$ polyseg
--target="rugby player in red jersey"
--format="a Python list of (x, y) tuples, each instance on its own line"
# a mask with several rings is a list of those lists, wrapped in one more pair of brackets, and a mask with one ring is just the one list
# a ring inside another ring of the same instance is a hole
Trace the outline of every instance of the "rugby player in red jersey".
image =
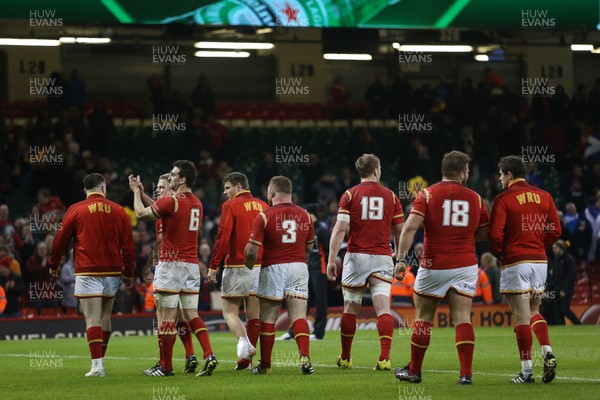
[(338, 367), (348, 369), (352, 367), (351, 354), (351, 347), (356, 328), (356, 315), (360, 309), (365, 288), (369, 285), (376, 314), (381, 351), (374, 370), (391, 370), (390, 353), (394, 327), (394, 322), (390, 312), (390, 295), (393, 276), (393, 265), (390, 235), (393, 231), (395, 243), (399, 239), (403, 224), (403, 211), (398, 197), (391, 191), (379, 183), (381, 176), (380, 160), (374, 154), (364, 154), (354, 163), (362, 181), (344, 193), (340, 200), (337, 220), (331, 236), (327, 272), (330, 281), (336, 279), (337, 271), (335, 261), (349, 226), (348, 250), (344, 259), (341, 281), (344, 299), (344, 308), (341, 324), (341, 338), (342, 352), (337, 361)]
[[(222, 281), (221, 296), (223, 300), (223, 315), (232, 333), (238, 338), (237, 351), (238, 362), (235, 370), (245, 370), (251, 363), (252, 356), (256, 355), (256, 346), (260, 332), (259, 301), (256, 296), (258, 287), (261, 259), (259, 254), (252, 269), (246, 268), (244, 264), (244, 249), (250, 236), (252, 224), (259, 212), (266, 210), (269, 206), (260, 199), (254, 198), (249, 190), (248, 178), (240, 172), (232, 172), (223, 177), (224, 195), (228, 200), (223, 203), (217, 236), (209, 267), (208, 278), (209, 282), (216, 283), (216, 273), (223, 259), (225, 260)], [(239, 308), (243, 299), (247, 325), (247, 331), (239, 316)]]
[(204, 365), (197, 376), (210, 376), (219, 363), (212, 352), (206, 324), (198, 317), (197, 309), (200, 280), (198, 249), (198, 238), (202, 216), (202, 205), (191, 189), (196, 180), (197, 172), (192, 162), (185, 160), (179, 160), (174, 162), (169, 178), (169, 187), (175, 193), (159, 198), (151, 207), (145, 207), (142, 201), (139, 177), (130, 176), (130, 187), (134, 194), (134, 207), (137, 218), (144, 220), (163, 219), (163, 235), (159, 260), (154, 277), (154, 286), (157, 308), (159, 348), (161, 352), (161, 363), (144, 372), (149, 376), (161, 377), (173, 375), (172, 355), (177, 333), (175, 321), (179, 302), (183, 310), (183, 314), (204, 350)]
[(105, 198), (106, 194), (106, 182), (101, 174), (93, 173), (86, 176), (83, 181), (86, 199), (69, 207), (52, 244), (49, 266), (50, 273), (54, 278), (59, 276), (62, 258), (71, 239), (74, 238), (75, 296), (79, 297), (86, 324), (86, 335), (93, 365), (85, 377), (105, 377), (104, 360), (111, 332), (111, 314), (115, 296), (122, 281), (129, 288), (132, 283), (135, 262), (133, 238), (130, 221), (123, 207)]
[[(185, 360), (184, 373), (194, 373), (199, 363), (195, 354), (190, 327), (183, 316), (181, 307), (177, 307), (177, 313), (176, 326), (178, 335), (185, 349)], [(153, 275), (151, 269), (154, 265), (155, 260), (154, 255), (159, 255), (160, 251), (160, 247), (162, 240), (162, 220), (158, 219), (155, 224), (156, 240), (153, 250), (152, 256), (148, 260), (141, 274), (143, 280), (148, 283), (152, 281)], [(164, 174), (159, 177), (156, 187), (155, 193), (158, 198), (171, 194), (168, 188), (168, 182), (169, 174)], [(155, 201), (144, 193), (144, 188), (140, 185), (142, 200), (143, 204), (147, 207), (152, 205)], [(149, 373), (150, 369), (144, 372)], [(160, 361), (155, 365), (159, 365)]]
[(490, 228), (488, 234), (491, 251), (501, 258), (502, 266), (500, 284), (500, 292), (506, 296), (515, 321), (515, 332), (521, 360), (521, 371), (518, 376), (511, 380), (512, 383), (534, 383), (531, 355), (532, 339), (532, 330), (541, 346), (544, 360), (542, 382), (549, 383), (554, 379), (557, 363), (550, 344), (548, 326), (539, 309), (547, 275), (547, 261), (546, 250), (561, 237), (561, 226), (552, 195), (525, 182), (526, 169), (523, 160), (517, 156), (506, 156), (499, 161), (499, 178), (504, 191), (496, 196), (493, 203)]
[(404, 258), (411, 247), (416, 231), (424, 224), (424, 252), (414, 286), (414, 298), (416, 313), (411, 342), (411, 361), (405, 368), (396, 368), (394, 372), (398, 379), (412, 383), (421, 383), (421, 370), (425, 353), (430, 342), (432, 324), (440, 299), (448, 298), (451, 316), (455, 326), (455, 339), (460, 365), (459, 384), (472, 384), (472, 362), (475, 340), (473, 328), (470, 318), (472, 299), (475, 293), (478, 271), (478, 266), (475, 249), (476, 237), (485, 241), (489, 216), (485, 204), (477, 193), (465, 186), (469, 176), (469, 156), (459, 151), (453, 151), (445, 154), (442, 160), (442, 181), (420, 191), (412, 206), (411, 212), (404, 226), (398, 247), (398, 261), (394, 274), (401, 279), (406, 268)]
[(253, 269), (262, 245), (263, 251), (257, 296), (260, 302), (261, 329), (260, 334), (260, 347), (261, 360), (259, 365), (251, 370), (253, 374), (265, 374), (271, 372), (271, 356), (275, 338), (275, 323), (279, 315), (281, 303), (285, 299), (289, 317), (293, 325), (294, 335), (300, 355), (300, 369), (303, 374), (314, 374), (314, 369), (310, 360), (309, 348), (310, 344), (310, 333), (307, 320), (308, 278), (307, 254), (312, 250), (314, 239), (314, 226), (307, 211), (292, 203), (292, 183), (287, 177), (277, 176), (271, 179), (267, 189), (268, 201), (273, 206), (258, 214), (253, 223), (249, 241), (244, 251), (246, 268)]

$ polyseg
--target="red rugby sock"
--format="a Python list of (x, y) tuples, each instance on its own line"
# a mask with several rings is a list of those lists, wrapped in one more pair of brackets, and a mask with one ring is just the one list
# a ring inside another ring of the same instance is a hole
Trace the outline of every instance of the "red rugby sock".
[(271, 368), (271, 362), (272, 350), (274, 345), (275, 337), (275, 324), (262, 322), (261, 324), (260, 341), (260, 348), (261, 360), (260, 365), (264, 368)]
[(472, 377), (472, 364), (475, 341), (473, 326), (469, 323), (463, 323), (456, 326), (455, 331), (455, 339), (460, 366), (460, 376), (468, 375)]
[(348, 361), (351, 357), (351, 350), (353, 338), (355, 334), (356, 330), (356, 315), (348, 313), (343, 313), (341, 320), (341, 339), (342, 351), (341, 358)]
[(517, 325), (514, 329), (519, 350), (521, 360), (531, 360), (532, 336), (531, 327), (528, 325)]
[(191, 333), (191, 329), (189, 325), (186, 321), (177, 321), (177, 332), (180, 339), (184, 346), (185, 350), (185, 355), (186, 359), (192, 355), (195, 354), (194, 350), (192, 337)]
[(536, 314), (531, 317), (530, 322), (530, 326), (538, 341), (541, 346), (551, 346), (549, 336), (548, 325), (544, 317), (540, 314)]
[(410, 374), (413, 375), (421, 373), (423, 361), (426, 351), (430, 343), (432, 323), (421, 320), (414, 321), (415, 322), (411, 339), (411, 351)]
[(379, 335), (380, 344), (381, 350), (379, 358), (379, 361), (390, 359), (390, 354), (392, 339), (393, 335), (394, 325), (393, 317), (389, 314), (383, 314), (378, 317), (377, 322), (377, 327)]
[(93, 359), (103, 358), (103, 334), (102, 330), (100, 326), (92, 326), (86, 330), (86, 335), (91, 356), (92, 360)]
[(294, 334), (294, 338), (297, 344), (300, 356), (305, 356), (309, 357), (310, 338), (310, 334), (309, 327), (307, 322), (305, 318), (301, 318), (294, 321), (293, 326)]
[(205, 359), (213, 354), (209, 336), (208, 331), (204, 322), (201, 318), (196, 317), (189, 322), (191, 330), (197, 338), (200, 343), (203, 350), (203, 358)]

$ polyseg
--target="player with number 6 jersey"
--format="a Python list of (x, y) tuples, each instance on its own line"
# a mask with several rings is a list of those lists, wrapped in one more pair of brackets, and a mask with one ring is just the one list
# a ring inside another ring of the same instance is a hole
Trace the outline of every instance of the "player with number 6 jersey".
[(381, 352), (374, 370), (391, 370), (390, 353), (394, 327), (394, 322), (390, 312), (390, 296), (393, 270), (392, 252), (390, 244), (391, 232), (394, 231), (394, 242), (399, 239), (404, 219), (400, 201), (394, 193), (379, 183), (381, 172), (380, 160), (374, 154), (364, 154), (356, 160), (356, 168), (361, 178), (361, 183), (348, 190), (343, 194), (339, 203), (338, 217), (331, 236), (327, 273), (330, 280), (336, 279), (337, 269), (335, 260), (349, 226), (348, 251), (343, 261), (342, 282), (344, 301), (344, 310), (341, 322), (341, 336), (342, 352), (337, 361), (339, 368), (348, 369), (352, 367), (350, 354), (352, 342), (356, 329), (356, 315), (360, 309), (365, 288), (369, 285), (375, 310), (378, 316), (377, 325), (380, 341)]
[(470, 156), (458, 151), (453, 151), (444, 155), (442, 162), (442, 181), (420, 191), (413, 204), (410, 215), (405, 224), (398, 246), (398, 261), (395, 271), (396, 278), (402, 279), (406, 266), (404, 259), (412, 244), (416, 231), (424, 224), (424, 252), (414, 286), (416, 314), (411, 341), (411, 361), (405, 368), (395, 368), (396, 377), (401, 380), (413, 383), (421, 383), (421, 369), (426, 350), (429, 345), (433, 320), (440, 300), (447, 297), (453, 321), (456, 327), (456, 343), (460, 365), (459, 384), (472, 384), (471, 369), (475, 339), (470, 317), (472, 299), (475, 293), (478, 269), (475, 247), (476, 237), (483, 241), (486, 237), (489, 215), (485, 204), (477, 193), (463, 185), (468, 181)]
[(154, 286), (157, 308), (159, 350), (161, 355), (159, 364), (143, 372), (148, 376), (161, 377), (173, 375), (172, 355), (177, 333), (175, 321), (179, 304), (183, 310), (183, 316), (189, 324), (192, 331), (201, 344), (204, 351), (204, 366), (197, 376), (210, 376), (216, 367), (218, 362), (212, 351), (205, 323), (198, 316), (198, 302), (200, 283), (198, 248), (198, 239), (202, 217), (202, 205), (191, 190), (196, 180), (197, 172), (193, 163), (186, 160), (178, 160), (173, 163), (173, 168), (168, 179), (169, 186), (173, 194), (164, 196), (147, 208), (142, 201), (140, 179), (132, 175), (129, 177), (131, 189), (134, 193), (134, 207), (136, 215), (139, 219), (152, 221), (158, 219), (162, 219), (163, 236), (158, 264), (155, 269)]

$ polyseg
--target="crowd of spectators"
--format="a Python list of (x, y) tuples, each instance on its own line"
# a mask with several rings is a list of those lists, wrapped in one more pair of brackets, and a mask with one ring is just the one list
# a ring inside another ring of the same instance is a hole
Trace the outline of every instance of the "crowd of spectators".
[[(352, 163), (364, 151), (380, 155), (383, 166), (394, 165), (393, 176), (384, 177), (384, 182), (395, 191), (398, 180), (406, 183), (398, 192), (406, 212), (419, 188), (439, 181), (441, 156), (452, 148), (472, 154), (470, 186), (480, 193), (489, 206), (500, 189), (497, 177), (497, 160), (507, 154), (529, 155), (542, 151), (546, 162), (530, 162), (527, 180), (551, 192), (560, 210), (564, 239), (570, 243), (569, 253), (588, 264), (599, 259), (600, 203), (600, 79), (590, 92), (580, 84), (572, 99), (559, 86), (554, 97), (522, 98), (510, 91), (497, 76), (488, 71), (476, 85), (469, 79), (456, 83), (443, 76), (437, 86), (411, 84), (405, 75), (399, 74), (388, 88), (380, 74), (364, 95), (373, 118), (409, 113), (423, 114), (433, 125), (431, 132), (407, 135), (404, 148), (392, 148), (367, 128), (341, 144), (345, 155), (341, 160), (328, 157), (329, 148), (312, 149), (306, 163), (297, 167), (305, 185), (294, 195), (298, 204), (319, 203), (319, 218), (331, 228), (335, 223), (338, 200), (343, 192), (359, 182)], [(59, 281), (50, 278), (47, 266), (53, 236), (67, 207), (83, 198), (82, 179), (88, 173), (101, 172), (107, 180), (108, 197), (131, 210), (133, 202), (127, 184), (127, 174), (134, 172), (127, 162), (140, 157), (162, 160), (162, 154), (145, 154), (144, 148), (123, 148), (114, 143), (129, 134), (117, 128), (102, 102), (97, 101), (92, 112), (85, 115), (82, 109), (86, 87), (76, 72), (71, 74), (72, 98), (68, 101), (49, 101), (46, 109), (22, 126), (7, 125), (0, 117), (0, 282), (9, 301), (3, 316), (19, 316), (23, 307), (39, 315), (49, 308), (62, 313), (74, 313), (78, 304), (71, 294), (74, 282), (72, 254), (67, 254)], [(221, 176), (248, 163), (231, 151), (232, 139), (214, 117), (214, 94), (202, 74), (189, 102), (176, 93), (166, 96), (159, 76), (154, 76), (147, 82), (151, 92), (151, 105), (155, 111), (181, 110), (190, 125), (182, 145), (169, 151), (194, 162), (198, 171), (198, 181), (194, 191), (203, 203), (205, 219), (202, 228), (201, 269), (204, 282), (201, 306), (210, 310), (211, 291), (206, 280), (206, 267), (216, 235), (222, 197)], [(139, 273), (151, 254), (155, 237), (153, 224), (136, 221), (131, 211), (137, 255), (137, 284), (129, 291), (120, 292), (114, 308), (119, 312), (144, 312), (149, 287), (139, 279)], [(273, 176), (286, 171), (269, 150), (256, 148), (251, 187), (255, 195), (264, 197), (267, 182)], [(346, 106), (350, 96), (343, 84), (343, 78), (337, 77), (331, 90), (337, 117), (348, 117)], [(329, 305), (341, 305), (340, 283), (330, 283)], [(142, 175), (147, 194), (152, 190), (152, 181), (171, 167), (168, 161), (155, 177)], [(478, 257), (488, 251), (487, 244), (479, 242)], [(488, 260), (481, 263), (486, 273), (492, 263)], [(498, 293), (493, 294), (494, 301), (500, 301)]]

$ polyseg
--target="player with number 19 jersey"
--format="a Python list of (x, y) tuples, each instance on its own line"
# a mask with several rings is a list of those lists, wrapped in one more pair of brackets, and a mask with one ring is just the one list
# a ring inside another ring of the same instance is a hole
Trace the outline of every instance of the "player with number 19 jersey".
[(477, 230), (489, 224), (489, 215), (486, 207), (478, 193), (453, 180), (445, 180), (420, 191), (412, 207), (411, 212), (424, 218), (424, 254), (421, 260), (420, 267), (435, 270), (444, 270), (472, 266), (477, 264), (474, 235)]
[[(161, 197), (151, 206), (151, 210), (158, 219), (162, 219), (162, 239), (159, 261), (164, 262), (169, 262), (178, 261), (198, 264), (199, 260), (198, 255), (198, 232), (203, 216), (203, 210), (202, 205), (198, 198), (191, 192), (182, 192), (180, 193)], [(190, 235), (190, 231), (195, 232)]]
[(394, 193), (377, 182), (365, 181), (347, 190), (340, 198), (338, 215), (349, 215), (350, 229), (348, 247), (348, 252), (366, 254), (391, 256), (390, 237), (391, 227), (404, 222), (404, 215), (399, 199)]

